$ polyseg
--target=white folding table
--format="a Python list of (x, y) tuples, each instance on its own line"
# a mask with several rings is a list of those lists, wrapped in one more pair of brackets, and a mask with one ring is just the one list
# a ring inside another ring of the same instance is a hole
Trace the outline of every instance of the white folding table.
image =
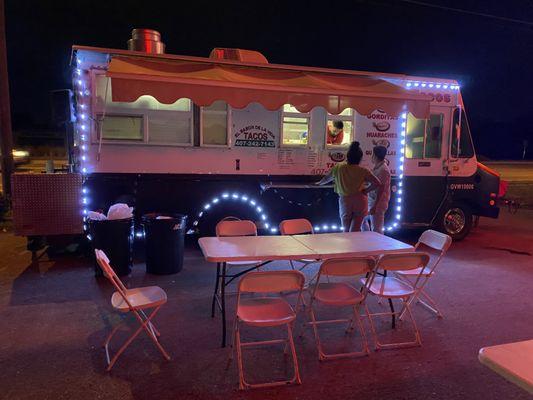
[(376, 256), (393, 252), (399, 252), (412, 251), (414, 248), (410, 245), (384, 235), (374, 232), (369, 231), (367, 232), (357, 232), (314, 234), (300, 235), (293, 235), (295, 239), (318, 254), (320, 259), (324, 259), (365, 256)]
[[(222, 348), (226, 343), (226, 328), (225, 287), (235, 279), (250, 271), (275, 260), (326, 259), (334, 258), (378, 255), (395, 252), (413, 251), (413, 247), (395, 239), (373, 232), (351, 232), (349, 233), (334, 233), (309, 235), (218, 237), (205, 237), (199, 239), (199, 245), (207, 261), (217, 263), (217, 275), (212, 303), (212, 314), (214, 318), (215, 304), (219, 305), (222, 315)], [(227, 275), (226, 264), (230, 261), (260, 261), (261, 264), (250, 267), (232, 275)], [(220, 296), (217, 294), (220, 286)]]
[(533, 395), (533, 340), (524, 341), (511, 343), (487, 347), (480, 349), (479, 354), (479, 361), (491, 369), (511, 382), (519, 386)]

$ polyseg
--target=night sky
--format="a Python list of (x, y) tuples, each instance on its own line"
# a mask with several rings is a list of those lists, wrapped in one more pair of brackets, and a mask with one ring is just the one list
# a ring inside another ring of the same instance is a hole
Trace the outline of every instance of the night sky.
[(6, 0), (6, 22), (11, 96), (14, 129), (48, 124), (50, 119), (49, 90), (70, 88), (69, 53), (73, 44), (124, 49), (132, 28), (151, 28), (160, 31), (169, 54), (207, 56), (213, 47), (235, 47), (258, 50), (274, 63), (376, 71), (459, 79), (478, 154), (492, 158), (521, 158), (524, 138), (529, 140), (528, 158), (533, 159), (533, 3), (529, 0), (448, 1), (428, 0), (423, 2), (530, 22), (526, 23), (491, 18), (429, 7), (414, 2), (389, 0), (338, 2), (327, 1), (311, 3), (291, 1), (241, 1), (237, 2), (189, 0), (171, 1), (120, 1)]

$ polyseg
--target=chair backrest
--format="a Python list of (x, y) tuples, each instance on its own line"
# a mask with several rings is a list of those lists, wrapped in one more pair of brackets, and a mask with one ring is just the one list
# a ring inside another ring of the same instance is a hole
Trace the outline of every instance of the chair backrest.
[(252, 221), (248, 220), (221, 220), (216, 226), (216, 235), (219, 237), (246, 236), (257, 236), (257, 227)]
[(126, 288), (115, 272), (110, 265), (110, 261), (106, 254), (101, 250), (95, 248), (95, 254), (98, 265), (100, 266), (106, 278), (111, 281), (111, 282), (116, 289), (122, 296), (125, 297)]
[(434, 230), (427, 230), (422, 233), (415, 247), (417, 250), (422, 246), (420, 245), (426, 246), (430, 249), (433, 250), (432, 254), (433, 256), (430, 262), (428, 267), (430, 275), (433, 274), (437, 266), (442, 258), (446, 253), (450, 246), (452, 242), (452, 238), (448, 235)]
[(250, 272), (244, 275), (240, 280), (238, 286), (239, 293), (271, 293), (287, 291), (302, 290), (305, 282), (305, 276), (302, 272), (294, 270), (283, 270), (279, 271), (260, 271)]
[(374, 258), (370, 257), (351, 257), (347, 258), (331, 259), (324, 261), (321, 265), (312, 294), (313, 299), (320, 285), (321, 277), (324, 275), (328, 277), (357, 277), (363, 275), (367, 275), (363, 283), (363, 288), (361, 292), (366, 299), (369, 287), (371, 286), (375, 276), (375, 272), (376, 262)]
[[(428, 279), (421, 279), (424, 270), (430, 259), (429, 254), (419, 251), (413, 251), (411, 252), (386, 254), (380, 257), (376, 266), (376, 271), (382, 269), (385, 271), (413, 270), (419, 268), (421, 268), (416, 278), (412, 284), (415, 291), (422, 287), (427, 280)], [(381, 282), (379, 291), (380, 295), (383, 295), (385, 288), (385, 283), (388, 278), (384, 278)]]
[(419, 239), (417, 245), (422, 244), (442, 253), (446, 253), (452, 242), (452, 238), (448, 235), (434, 230), (427, 230), (422, 233)]
[(427, 253), (418, 251), (413, 251), (411, 252), (386, 254), (380, 257), (377, 263), (376, 269), (382, 269), (386, 271), (413, 270), (420, 267), (424, 267), (428, 264), (430, 257)]
[(284, 220), (280, 223), (279, 228), (281, 235), (310, 234), (314, 233), (312, 224), (306, 219), (290, 219), (288, 220)]
[(375, 259), (370, 257), (354, 257), (350, 258), (329, 259), (323, 262), (320, 268), (320, 274), (330, 276), (351, 276), (362, 275), (373, 271), (375, 267), (376, 263)]

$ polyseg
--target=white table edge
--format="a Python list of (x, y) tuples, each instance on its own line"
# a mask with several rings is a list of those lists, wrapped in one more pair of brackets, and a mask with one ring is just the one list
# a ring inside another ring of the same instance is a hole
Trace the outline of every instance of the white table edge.
[[(204, 259), (208, 262), (212, 262), (216, 263), (220, 262), (243, 261), (257, 261), (264, 262), (278, 260), (289, 260), (312, 259), (319, 259), (318, 254), (312, 252), (301, 254), (295, 254), (283, 256), (272, 256), (268, 257), (250, 256), (219, 257), (209, 256), (205, 256), (204, 248), (201, 240), (205, 238), (203, 237), (198, 239), (198, 242), (204, 256)], [(304, 245), (297, 241), (302, 247)], [(212, 237), (204, 237), (206, 238), (214, 238)]]
[(480, 349), (478, 355), (478, 359), (480, 363), (484, 365), (508, 381), (525, 390), (531, 394), (533, 394), (533, 382), (528, 382), (523, 379), (513, 371), (501, 365), (494, 361), (486, 354), (486, 350), (496, 346), (489, 346)]

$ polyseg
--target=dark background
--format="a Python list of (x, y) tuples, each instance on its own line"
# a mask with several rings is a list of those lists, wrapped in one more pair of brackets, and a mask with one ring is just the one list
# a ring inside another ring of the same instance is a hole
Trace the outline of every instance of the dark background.
[(523, 23), (440, 9), (398, 0), (304, 3), (272, 0), (235, 2), (190, 0), (171, 1), (122, 1), (6, 0), (6, 28), (14, 130), (43, 127), (50, 123), (49, 90), (71, 87), (70, 50), (73, 44), (124, 49), (132, 28), (151, 28), (160, 31), (168, 53), (207, 56), (213, 47), (237, 47), (258, 50), (274, 63), (353, 69), (450, 78), (459, 80), (478, 153), (494, 159), (522, 158), (523, 139), (529, 139), (530, 144), (526, 157), (533, 160), (533, 0), (495, 1), (451, 1), (425, 0), (428, 3), (530, 22)]

